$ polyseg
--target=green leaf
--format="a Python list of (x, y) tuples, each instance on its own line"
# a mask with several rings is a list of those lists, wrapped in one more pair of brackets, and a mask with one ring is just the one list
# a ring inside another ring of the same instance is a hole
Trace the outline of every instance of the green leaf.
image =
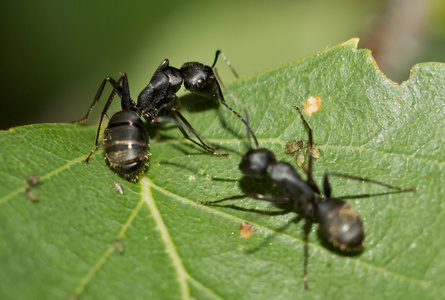
[[(307, 120), (314, 132), (314, 138), (322, 157), (314, 161), (314, 177), (318, 183), (326, 170), (370, 178), (397, 186), (419, 188), (417, 193), (382, 194), (389, 190), (375, 185), (336, 178), (331, 180), (334, 196), (375, 195), (348, 201), (362, 216), (366, 231), (365, 250), (358, 256), (345, 256), (325, 248), (317, 237), (315, 224), (310, 235), (308, 272), (310, 291), (303, 291), (303, 241), (302, 222), (294, 223), (295, 214), (277, 215), (278, 209), (254, 199), (235, 200), (216, 206), (196, 205), (197, 200), (210, 201), (252, 190), (252, 181), (243, 179), (238, 169), (240, 156), (248, 147), (245, 129), (240, 121), (224, 107), (188, 110), (189, 105), (202, 105), (202, 99), (186, 96), (183, 100), (183, 111), (189, 121), (206, 140), (234, 151), (229, 158), (211, 156), (183, 139), (176, 128), (167, 126), (159, 130), (151, 145), (151, 166), (139, 183), (130, 183), (115, 175), (103, 159), (104, 153), (99, 149), (88, 165), (83, 162), (95, 142), (96, 127), (70, 124), (45, 124), (14, 128), (0, 134), (2, 149), (0, 168), (0, 299), (118, 299), (330, 299), (335, 298), (350, 299), (436, 299), (445, 297), (445, 238), (442, 233), (445, 221), (443, 198), (445, 154), (442, 135), (445, 130), (445, 64), (432, 63), (416, 65), (409, 80), (401, 85), (389, 81), (377, 68), (368, 50), (357, 50), (355, 39), (303, 60), (234, 82), (230, 88), (248, 108), (252, 127), (258, 136), (261, 146), (273, 150), (280, 160), (292, 161), (292, 157), (283, 153), (287, 141), (307, 139), (307, 133), (293, 105), (301, 106), (311, 96), (321, 97), (321, 108)], [(39, 197), (39, 202), (30, 202), (26, 178), (29, 174), (38, 174), (42, 181), (29, 189)], [(254, 234), (248, 239), (240, 238), (240, 225), (244, 220), (253, 225)], [(124, 194), (116, 193), (114, 183), (122, 183)], [(228, 96), (226, 101), (241, 111)]]

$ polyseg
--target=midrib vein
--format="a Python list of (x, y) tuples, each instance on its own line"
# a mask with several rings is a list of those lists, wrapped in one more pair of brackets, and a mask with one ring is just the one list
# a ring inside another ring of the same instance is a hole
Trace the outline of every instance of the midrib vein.
[[(408, 282), (412, 283), (426, 290), (429, 289), (445, 296), (445, 291), (442, 287), (438, 287), (427, 281), (411, 277), (391, 271), (382, 267), (376, 266), (364, 261), (355, 259), (349, 259), (348, 257), (344, 257), (346, 263), (352, 264), (383, 274)], [(268, 227), (249, 221), (256, 229), (256, 232), (263, 232), (267, 236), (272, 234), (280, 238), (290, 244), (298, 243), (303, 245), (303, 241), (294, 238), (286, 234), (280, 232), (276, 232)], [(199, 205), (199, 207), (234, 222), (239, 224), (245, 220), (236, 217), (204, 205)], [(166, 195), (174, 198), (182, 203), (190, 205), (195, 205), (195, 203), (176, 194), (174, 194), (158, 186), (153, 184), (152, 187)], [(324, 247), (319, 245), (320, 244), (309, 243), (309, 247), (316, 249), (319, 251), (327, 251)]]
[(161, 235), (161, 238), (166, 248), (166, 251), (172, 261), (172, 265), (176, 271), (182, 299), (190, 299), (190, 292), (189, 287), (187, 282), (190, 277), (185, 268), (173, 242), (171, 238), (167, 228), (158, 209), (151, 193), (150, 188), (152, 185), (151, 181), (145, 176), (140, 181), (142, 189), (142, 200), (146, 203), (150, 210), (153, 218)]

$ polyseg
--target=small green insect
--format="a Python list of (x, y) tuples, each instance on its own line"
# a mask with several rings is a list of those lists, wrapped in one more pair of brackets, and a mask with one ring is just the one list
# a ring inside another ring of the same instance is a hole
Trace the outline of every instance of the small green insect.
[[(296, 163), (299, 167), (302, 167), (305, 161), (305, 157), (306, 155), (303, 149), (308, 147), (307, 142), (306, 144), (302, 141), (289, 141), (291, 142), (287, 142), (284, 151), (287, 154), (293, 155), (295, 159)], [(314, 144), (312, 147), (312, 157), (316, 159), (320, 158), (321, 154), (320, 155), (320, 151)]]

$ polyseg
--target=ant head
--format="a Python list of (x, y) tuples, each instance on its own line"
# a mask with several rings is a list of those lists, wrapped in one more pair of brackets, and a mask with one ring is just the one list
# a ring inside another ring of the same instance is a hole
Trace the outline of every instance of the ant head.
[(270, 151), (266, 149), (251, 149), (243, 156), (239, 168), (243, 174), (250, 177), (257, 178), (261, 178), (265, 177), (270, 166), (276, 163), (276, 158), (274, 154)]
[(214, 73), (211, 67), (202, 64), (197, 62), (189, 62), (182, 65), (181, 70), (184, 80), (184, 85), (186, 89), (195, 94), (208, 98), (218, 100), (222, 97), (221, 91), (218, 83)]

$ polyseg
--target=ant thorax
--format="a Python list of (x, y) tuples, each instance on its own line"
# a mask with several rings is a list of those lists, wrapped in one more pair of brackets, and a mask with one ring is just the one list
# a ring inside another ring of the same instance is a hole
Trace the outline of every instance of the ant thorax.
[(314, 193), (310, 185), (302, 179), (293, 166), (286, 162), (278, 162), (269, 167), (269, 176), (276, 185), (278, 190), (280, 191), (280, 197), (287, 198), (292, 203), (293, 201), (292, 209), (307, 218), (312, 218), (313, 216), (312, 210), (307, 211), (308, 204), (314, 202)]

